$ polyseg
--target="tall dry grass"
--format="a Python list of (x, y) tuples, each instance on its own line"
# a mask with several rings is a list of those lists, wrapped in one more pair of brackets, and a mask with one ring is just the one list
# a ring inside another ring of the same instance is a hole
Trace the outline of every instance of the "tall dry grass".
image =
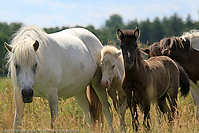
[[(199, 124), (196, 118), (196, 110), (193, 105), (192, 99), (190, 94), (185, 98), (178, 98), (178, 117), (174, 120), (173, 120), (172, 124), (168, 124), (166, 120), (161, 119), (161, 124), (158, 123), (158, 118), (156, 114), (155, 108), (156, 107), (152, 105), (150, 113), (152, 117), (152, 123), (150, 131), (146, 131), (145, 127), (141, 125), (143, 121), (143, 116), (139, 111), (139, 119), (140, 123), (138, 132), (144, 133), (142, 132), (160, 133), (158, 132), (165, 133), (194, 133), (199, 132), (199, 128), (198, 124)], [(34, 98), (33, 102), (25, 105), (24, 115), (23, 120), (22, 131), (37, 132), (35, 131), (41, 132), (50, 131), (50, 113), (48, 103), (48, 101), (41, 98)], [(82, 133), (87, 132), (91, 132), (91, 128), (88, 125), (84, 117), (83, 112), (77, 104), (73, 98), (71, 98), (66, 100), (60, 99), (59, 104), (59, 131), (63, 130), (64, 131), (78, 131)], [(7, 78), (0, 78), (0, 132), (12, 131), (12, 125), (14, 117), (15, 105), (13, 95), (13, 86), (11, 80)], [(133, 132), (131, 124), (131, 117), (130, 112), (128, 109), (125, 117), (127, 126), (126, 131), (129, 132)], [(113, 125), (116, 132), (120, 132), (119, 129), (119, 120), (115, 110), (113, 110)], [(104, 125), (101, 130), (101, 132), (109, 132), (108, 122), (105, 120)]]

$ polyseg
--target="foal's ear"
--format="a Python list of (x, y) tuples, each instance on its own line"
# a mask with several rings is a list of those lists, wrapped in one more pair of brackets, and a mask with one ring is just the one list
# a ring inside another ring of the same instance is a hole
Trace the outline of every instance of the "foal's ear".
[(148, 48), (146, 49), (141, 49), (144, 53), (149, 54), (149, 52), (150, 52)]
[(121, 29), (117, 29), (117, 36), (118, 40), (122, 40), (120, 39), (123, 37), (123, 33)]
[(121, 51), (118, 51), (115, 55), (116, 59), (117, 58), (121, 55)]
[(13, 50), (12, 46), (5, 42), (4, 41), (4, 45), (6, 49), (10, 52), (12, 52), (12, 48)]
[(39, 47), (39, 41), (38, 43), (37, 39), (33, 45), (34, 50), (37, 51)]
[(140, 34), (139, 33), (139, 29), (136, 27), (135, 31), (134, 29), (134, 34), (137, 40), (139, 38)]

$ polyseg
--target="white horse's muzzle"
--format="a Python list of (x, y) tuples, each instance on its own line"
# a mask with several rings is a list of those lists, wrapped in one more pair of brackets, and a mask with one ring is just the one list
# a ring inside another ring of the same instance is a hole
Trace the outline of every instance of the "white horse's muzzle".
[(34, 100), (33, 99), (34, 92), (32, 87), (24, 87), (21, 91), (21, 95), (24, 103), (30, 103)]

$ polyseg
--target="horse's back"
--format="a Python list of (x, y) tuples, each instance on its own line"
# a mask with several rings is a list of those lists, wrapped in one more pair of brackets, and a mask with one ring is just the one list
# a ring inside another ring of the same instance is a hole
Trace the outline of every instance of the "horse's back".
[[(155, 57), (151, 57), (147, 62), (149, 63), (150, 69), (152, 73), (153, 77), (153, 87), (154, 85), (156, 89), (157, 87), (157, 96), (160, 97), (162, 96), (167, 89), (172, 86), (174, 82), (177, 83), (178, 83), (179, 71), (177, 66), (173, 60), (166, 56), (157, 56)], [(178, 87), (178, 84), (177, 85)]]
[[(167, 56), (154, 56), (156, 57), (152, 57), (147, 60), (147, 61), (150, 65), (154, 65), (153, 64), (155, 65), (157, 63), (160, 63), (164, 65), (169, 65), (169, 64), (176, 67), (176, 65), (174, 61), (170, 58)], [(153, 62), (156, 62), (155, 64)]]
[(66, 35), (69, 38), (78, 39), (84, 43), (91, 54), (95, 61), (99, 61), (100, 59), (100, 52), (99, 52), (102, 48), (103, 47), (100, 41), (99, 40), (94, 34), (87, 30), (83, 28), (70, 28), (72, 29), (67, 29), (60, 32), (51, 34), (52, 36), (57, 38), (61, 38), (65, 39)]
[(159, 68), (157, 69), (161, 69), (160, 73), (161, 72), (166, 74), (167, 73), (172, 74), (174, 72), (178, 73), (176, 72), (178, 72), (178, 68), (175, 62), (170, 58), (166, 56), (155, 56), (157, 57), (152, 57), (147, 61), (150, 65), (150, 68), (155, 70), (155, 69)]
[[(96, 71), (99, 64), (100, 58), (100, 50), (102, 49), (102, 45), (96, 36), (87, 30), (80, 28), (73, 28), (71, 29), (67, 29), (60, 32), (55, 33), (47, 35), (48, 37), (49, 47), (46, 47), (46, 51), (50, 52), (45, 52), (43, 58), (44, 62), (41, 64), (45, 65), (45, 71), (41, 71), (39, 78), (44, 77), (46, 74), (51, 75), (46, 78), (41, 82), (48, 82), (48, 86), (54, 86), (58, 88), (59, 97), (68, 98), (77, 94), (81, 92), (91, 81)], [(53, 83), (48, 81), (56, 81), (56, 84)], [(47, 74), (46, 70), (50, 70)], [(41, 89), (41, 86), (36, 87)], [(53, 66), (52, 64), (53, 61)]]

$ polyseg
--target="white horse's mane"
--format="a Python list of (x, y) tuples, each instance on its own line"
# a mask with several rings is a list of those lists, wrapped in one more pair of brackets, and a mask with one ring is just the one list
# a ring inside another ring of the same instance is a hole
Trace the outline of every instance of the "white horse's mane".
[[(42, 57), (41, 51), (42, 47), (45, 47), (47, 43), (46, 44), (47, 40), (46, 35), (47, 33), (42, 29), (38, 27), (34, 26), (26, 26), (28, 27), (22, 26), (12, 37), (11, 44), (9, 45), (11, 45), (13, 49), (12, 52), (8, 52), (6, 59), (8, 59), (7, 65), (9, 66), (9, 72), (12, 66), (13, 56), (18, 57), (17, 60), (18, 58), (17, 62), (18, 62), (21, 64), (27, 63), (31, 63), (32, 60), (37, 58)], [(36, 52), (34, 51), (33, 46), (33, 45), (36, 40), (39, 42), (39, 47), (41, 49)]]
[(46, 43), (45, 38), (45, 36), (46, 32), (42, 29), (40, 27), (34, 26), (22, 26), (15, 34), (14, 33), (12, 37), (13, 39), (11, 41), (11, 45), (13, 46), (17, 44), (20, 41), (27, 38), (28, 37), (33, 39), (34, 40), (42, 41), (39, 43), (44, 44)]
[(184, 32), (181, 37), (185, 39), (189, 39), (189, 40), (194, 37), (199, 37), (199, 30), (195, 29), (192, 30), (188, 31), (190, 32)]
[(185, 40), (188, 39), (190, 42), (190, 48), (192, 48), (196, 50), (199, 50), (198, 48), (199, 46), (199, 42), (197, 45), (196, 42), (193, 46), (192, 41), (193, 37), (194, 39), (198, 39), (199, 41), (199, 30), (195, 29), (192, 29), (194, 30), (190, 30), (189, 32), (184, 32), (181, 37), (181, 38)]
[[(107, 53), (112, 55), (116, 55), (119, 51), (116, 47), (108, 45), (106, 45), (106, 47), (105, 45), (101, 51), (101, 57), (103, 58), (106, 53), (107, 55)], [(121, 54), (118, 59), (121, 61), (123, 61), (123, 59), (122, 54)]]

